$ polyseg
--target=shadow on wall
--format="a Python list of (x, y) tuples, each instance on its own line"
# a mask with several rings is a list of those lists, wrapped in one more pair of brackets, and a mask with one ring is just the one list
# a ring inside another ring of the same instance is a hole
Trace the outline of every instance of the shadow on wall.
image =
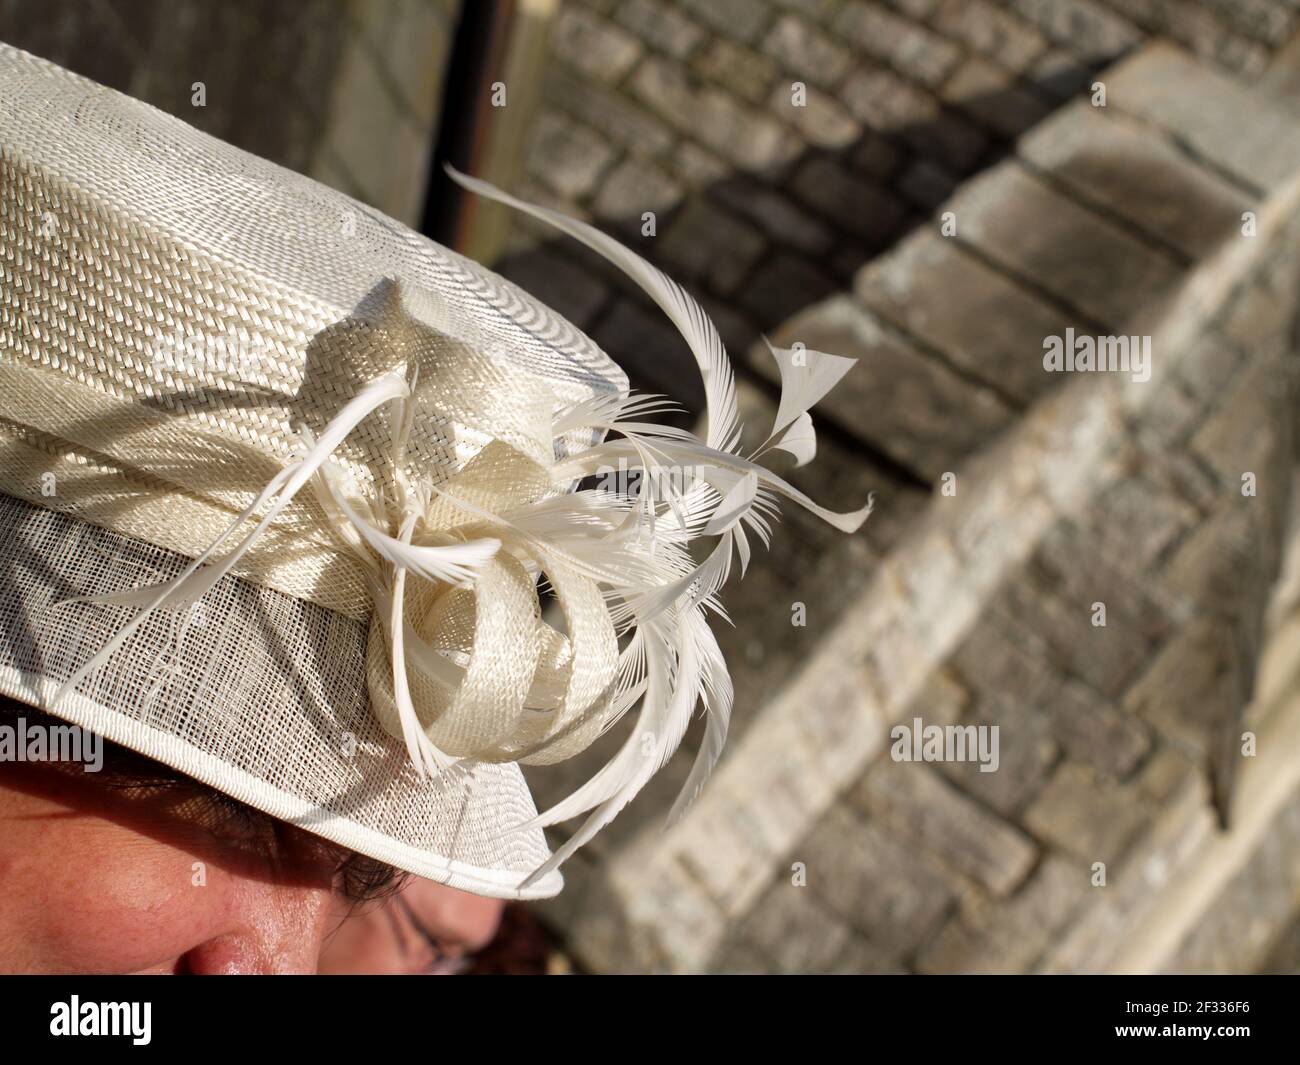
[[(135, 0), (129, 3), (85, 3), (76, 0), (7, 3), (0, 10), (0, 40), (153, 105), (214, 136), (294, 170), (306, 173), (326, 125), (330, 88), (348, 31), (344, 4), (338, 0), (302, 4), (268, 3), (263, 0), (226, 0), (218, 5), (200, 0)], [(204, 107), (192, 103), (193, 86), (201, 78), (205, 89)]]
[[(1009, 155), (1016, 137), (1091, 83), (1096, 70), (1117, 57), (1108, 57), (1097, 67), (1077, 67), (1033, 84), (1033, 98), (1022, 89), (979, 96), (962, 102), (963, 115), (949, 109), (932, 119), (883, 133), (870, 130), (850, 145), (834, 149), (810, 147), (784, 165), (757, 173), (733, 172), (687, 192), (681, 200), (666, 207), (651, 202), (629, 214), (593, 214), (590, 221), (619, 238), (678, 281), (706, 307), (743, 374), (746, 354), (760, 339), (800, 311), (850, 287), (854, 273), (931, 216), (963, 180)], [(558, 310), (590, 335), (628, 371), (634, 388), (667, 394), (697, 415), (704, 399), (690, 354), (664, 315), (602, 260), (571, 240), (529, 229), (536, 243), (505, 255), (493, 267)], [(642, 210), (656, 210), (654, 235), (644, 235)]]
[[(1072, 326), (1102, 335), (1122, 330), (1135, 313), (1157, 308), (1193, 263), (1238, 230), (1242, 190), (1219, 188), (1210, 196), (1193, 170), (1168, 164), (1123, 115), (1108, 116), (1108, 135), (1086, 101), (1067, 117), (1078, 134), (1055, 162), (1017, 167), (1018, 179), (982, 188), (980, 197), (963, 197), (963, 218), (983, 217), (984, 243), (998, 245), (996, 255), (968, 242), (916, 234), (959, 262), (930, 277), (927, 257), (918, 255), (897, 299), (899, 319), (963, 317), (964, 352), (865, 338), (834, 322), (802, 332), (811, 346), (864, 359), (815, 415), (822, 445), (818, 460), (789, 478), (803, 491), (831, 507), (858, 505), (869, 491), (879, 492), (878, 509), (859, 536), (842, 538), (796, 508), (785, 507), (768, 556), (742, 580), (730, 583), (722, 599), (736, 626), (714, 626), (737, 685), (731, 744), (741, 738), (772, 694), (813, 654), (822, 638), (874, 580), (879, 562), (904, 539), (940, 470), (958, 470), (1048, 391), (1064, 385), (1069, 375), (1042, 372), (1042, 339)], [(595, 338), (627, 367), (636, 387), (668, 392), (698, 411), (698, 394), (685, 393), (679, 383), (699, 380), (689, 354), (666, 322), (631, 332), (622, 345), (602, 324), (638, 306), (623, 283), (610, 283), (603, 310), (586, 309)], [(575, 862), (596, 866), (635, 837), (656, 832), (691, 763), (684, 752), (668, 764), (632, 805)], [(563, 311), (572, 309), (560, 272), (543, 270), (561, 256), (595, 272), (594, 258), (564, 242), (550, 240), (502, 265), (503, 272), (535, 287)], [(848, 279), (827, 272), (824, 283), (783, 301), (747, 302), (750, 333), (726, 338), (734, 353), (742, 355), (762, 331), (778, 332), (782, 322), (809, 305), (852, 288)], [(633, 723), (627, 719), (579, 759), (528, 777), (542, 808), (561, 798), (593, 773), (626, 738)], [(877, 238), (859, 238), (845, 263), (848, 273), (894, 247), (921, 219), (911, 216)], [(699, 191), (694, 196), (724, 217), (736, 189), (758, 181), (736, 176)], [(809, 152), (790, 169), (847, 164), (861, 145), (837, 153)], [(788, 605), (797, 600), (816, 605), (815, 623), (792, 627)], [(674, 273), (658, 238), (635, 239), (637, 249)], [(771, 394), (772, 383), (738, 360), (752, 392)], [(1263, 592), (1234, 580), (1244, 595), (1221, 600), (1258, 606)], [(1159, 227), (1141, 220), (1149, 206), (1167, 201), (1178, 209), (1162, 213)], [(599, 220), (625, 240), (638, 219)], [(756, 402), (741, 413), (764, 425), (768, 413)], [(701, 730), (697, 721), (682, 744), (689, 752), (697, 749)], [(697, 274), (682, 281), (694, 294), (711, 286)], [(992, 166), (1011, 150), (1005, 143), (979, 161)], [(1032, 197), (1005, 193), (1039, 187), (1044, 195)], [(772, 176), (766, 190), (785, 187), (787, 177)], [(1008, 175), (973, 175), (977, 185)], [(997, 284), (974, 288), (978, 278), (997, 278)], [(973, 282), (968, 292), (953, 282), (961, 277)], [(926, 126), (899, 135), (921, 138)], [(1116, 197), (1107, 207), (1097, 189)], [(977, 412), (975, 397), (992, 400)], [(1014, 236), (1011, 250), (998, 240)]]

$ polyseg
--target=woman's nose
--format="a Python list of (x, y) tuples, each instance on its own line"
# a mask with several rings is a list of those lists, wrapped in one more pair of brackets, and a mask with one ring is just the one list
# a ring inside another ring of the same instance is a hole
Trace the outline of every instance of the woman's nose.
[(214, 933), (182, 956), (178, 971), (196, 974), (314, 974), (329, 925), (337, 863), (324, 857), (315, 838), (291, 829), (285, 834), (303, 839), (282, 839), (281, 866), (272, 876), (261, 872), (233, 873), (226, 886), (223, 918)]

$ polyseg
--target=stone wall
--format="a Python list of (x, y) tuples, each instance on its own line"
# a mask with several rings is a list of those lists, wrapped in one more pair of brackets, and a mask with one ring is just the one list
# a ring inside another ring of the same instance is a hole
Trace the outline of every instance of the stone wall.
[[(286, 3), (273, 0), (132, 0), (126, 3), (85, 3), (75, 0), (7, 0), (0, 4), (0, 39), (153, 105), (214, 136), (329, 184), (418, 228), (421, 221), (430, 152), (439, 125), (443, 79), (461, 0), (315, 0), (311, 3)], [(203, 83), (203, 106), (194, 105), (194, 84)]]
[[(672, 0), (564, 0), (552, 36), (552, 54), (521, 193), (611, 228), (705, 299), (730, 347), (739, 352), (799, 311), (849, 287), (855, 272), (932, 214), (961, 181), (1005, 156), (1016, 138), (1091, 83), (1097, 71), (1154, 37), (1169, 38), (1242, 79), (1256, 79), (1300, 24), (1300, 6), (1290, 0)], [(583, 252), (526, 228), (500, 269), (561, 310), (633, 371), (636, 382), (697, 405), (688, 360), (657, 313)], [(642, 215), (656, 213), (656, 234), (641, 236)], [(792, 85), (804, 88), (804, 106), (793, 106)]]
[[(662, 835), (642, 809), (569, 870), (570, 890), (547, 911), (580, 961), (598, 969), (809, 971), (1099, 971), (1134, 963), (1131, 932), (1160, 913), (1162, 897), (1223, 847), (1220, 823), (1257, 824), (1262, 804), (1239, 810), (1242, 739), (1265, 635), (1264, 610), (1283, 555), (1294, 463), (1299, 138), (1288, 110), (1167, 46), (1153, 46), (1104, 74), (1108, 106), (1072, 103), (1021, 141), (1015, 155), (969, 181), (943, 206), (957, 232), (945, 236), (940, 216), (857, 274), (851, 287), (779, 327), (776, 339), (857, 357), (861, 361), (818, 420), (939, 488), (922, 507), (910, 495), (856, 569), (841, 568), (834, 602), (803, 658), (789, 654), (789, 595), (781, 579), (740, 593), (776, 605), (771, 623), (744, 631), (790, 678), (751, 715), (708, 790), (685, 820)], [(992, 774), (968, 763), (900, 763), (887, 756), (889, 726), (914, 719), (1000, 726), (1002, 766)], [(1044, 373), (1043, 339), (1063, 331), (1151, 336), (1152, 376)], [(1168, 925), (1143, 962), (1196, 967), (1208, 956), (1186, 925)], [(1278, 888), (1261, 940), (1280, 935), (1289, 919)], [(1249, 854), (1234, 852), (1241, 884), (1251, 883)], [(819, 605), (817, 584), (799, 594)]]

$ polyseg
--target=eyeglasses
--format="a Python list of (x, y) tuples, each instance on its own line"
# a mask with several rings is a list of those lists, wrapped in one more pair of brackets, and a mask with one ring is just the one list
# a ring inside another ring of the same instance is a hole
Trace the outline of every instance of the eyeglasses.
[[(417, 974), (424, 975), (452, 975), (464, 973), (473, 966), (476, 956), (474, 952), (466, 952), (458, 946), (450, 946), (424, 926), (405, 897), (400, 893), (394, 896), (393, 900), (413, 932), (433, 954), (432, 960), (422, 965)], [(397, 914), (390, 906), (389, 911), (399, 943), (405, 943), (405, 937)]]

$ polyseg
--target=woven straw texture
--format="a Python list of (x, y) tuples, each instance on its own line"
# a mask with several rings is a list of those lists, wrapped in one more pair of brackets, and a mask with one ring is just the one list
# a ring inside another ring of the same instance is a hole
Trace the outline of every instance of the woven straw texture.
[[(555, 405), (626, 387), (625, 377), (583, 334), (500, 278), (341, 194), (207, 137), (181, 122), (12, 48), (0, 46), (0, 580), (0, 690), (41, 703), (119, 629), (130, 610), (61, 600), (120, 591), (172, 577), (294, 456), (301, 426), (317, 429), (372, 375), (398, 356), (420, 366), (419, 425), (406, 454), (407, 466), (436, 483), (452, 479), (475, 458), (493, 484), (491, 437), (511, 445), (510, 477), (552, 445), (540, 421)], [(420, 875), (493, 896), (545, 897), (560, 890), (557, 872), (521, 891), (516, 885), (548, 856), (541, 832), (505, 833), (535, 812), (517, 765), (482, 763), (437, 782), (419, 780), (367, 697), (370, 598), (358, 562), (327, 535), (318, 503), (304, 492), (195, 612), (159, 612), (54, 711), (288, 821)], [(361, 425), (337, 457), (349, 480), (375, 489), (390, 428), (382, 411)], [(521, 594), (526, 576), (501, 565), (500, 595)], [(462, 377), (482, 395), (507, 399), (473, 403)]]

